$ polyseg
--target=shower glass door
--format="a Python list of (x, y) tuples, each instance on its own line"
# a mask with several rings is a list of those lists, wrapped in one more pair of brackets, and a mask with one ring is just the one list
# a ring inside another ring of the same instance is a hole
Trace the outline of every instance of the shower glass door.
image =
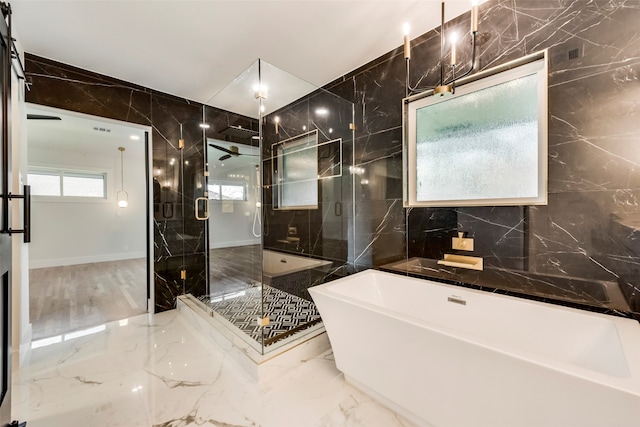
[[(353, 144), (353, 104), (291, 75), (262, 60), (258, 60), (207, 103), (206, 116), (209, 127), (206, 133), (207, 185), (211, 216), (208, 221), (209, 289), (200, 299), (247, 342), (263, 353), (284, 345), (303, 334), (321, 332), (320, 317), (307, 291), (307, 287), (340, 277), (344, 272), (349, 259), (348, 239), (352, 194), (350, 168)], [(313, 201), (305, 206), (281, 205), (282, 194), (295, 203), (297, 197), (305, 196)]]
[(257, 319), (262, 317), (261, 267), (262, 263), (260, 194), (259, 177), (258, 120), (205, 105), (206, 136), (203, 148), (206, 160), (205, 186), (209, 207), (206, 236), (208, 241), (207, 292), (199, 297), (200, 301), (217, 314), (218, 319), (234, 330), (239, 329), (239, 335), (256, 349), (262, 352), (262, 341)]

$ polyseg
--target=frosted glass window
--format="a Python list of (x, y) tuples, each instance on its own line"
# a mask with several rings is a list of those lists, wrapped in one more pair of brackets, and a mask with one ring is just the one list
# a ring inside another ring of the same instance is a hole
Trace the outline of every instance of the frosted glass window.
[(28, 183), (31, 185), (32, 195), (39, 196), (76, 197), (107, 198), (106, 189), (106, 173), (88, 173), (68, 170), (44, 169), (42, 170), (33, 170), (28, 173)]
[(531, 75), (422, 108), (417, 111), (417, 165), (417, 201), (454, 199), (467, 200), (482, 198), (535, 197), (537, 193), (538, 143), (536, 76)]
[(472, 82), (452, 96), (418, 101), (413, 109), (409, 106), (409, 153), (408, 166), (410, 206), (440, 206), (546, 204), (546, 68), (537, 63), (530, 63), (521, 70), (515, 69)]
[(318, 205), (318, 155), (317, 132), (315, 131), (309, 134), (294, 138), (290, 141), (280, 143), (275, 146), (275, 151), (277, 155), (277, 164), (278, 200), (276, 204), (278, 209), (315, 209)]
[(35, 196), (61, 196), (61, 188), (60, 175), (55, 175), (43, 173), (28, 173), (28, 183), (31, 187), (31, 194)]
[(91, 197), (104, 198), (106, 197), (105, 188), (105, 176), (101, 174), (99, 175), (89, 175), (81, 176), (63, 175), (63, 196), (82, 197)]
[(282, 149), (282, 179), (281, 184), (282, 198), (281, 200), (282, 206), (288, 207), (301, 206), (317, 206), (318, 194), (317, 178), (318, 174), (317, 165), (317, 151), (315, 147), (302, 149), (296, 149), (296, 147), (286, 148)]

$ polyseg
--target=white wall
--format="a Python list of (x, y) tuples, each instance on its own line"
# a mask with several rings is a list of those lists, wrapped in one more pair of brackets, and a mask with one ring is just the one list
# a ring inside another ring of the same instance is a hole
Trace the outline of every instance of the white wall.
[[(28, 266), (29, 254), (29, 244), (25, 243), (22, 234), (16, 234), (12, 239), (12, 366), (14, 370), (18, 369), (29, 352), (32, 334), (29, 311), (29, 270)], [(23, 185), (26, 181), (27, 150), (25, 96), (25, 90), (23, 82), (12, 72), (11, 84), (12, 88), (11, 111), (12, 190), (12, 194), (23, 194)], [(11, 228), (18, 229), (23, 229), (23, 212), (24, 202), (16, 200), (10, 203), (12, 219)], [(16, 45), (23, 64), (24, 64), (23, 51), (19, 42), (20, 38), (14, 32), (13, 36), (17, 38)]]
[[(248, 183), (247, 201), (234, 201), (226, 202), (228, 207), (232, 207), (233, 212), (223, 212), (223, 202), (210, 200), (209, 238), (210, 248), (218, 248), (259, 244), (262, 238), (253, 236), (252, 230), (256, 207), (256, 172), (254, 164), (247, 164), (237, 167), (233, 167), (233, 160), (226, 162), (226, 169), (217, 166), (212, 172), (209, 182), (219, 179), (229, 182), (235, 178), (227, 178), (228, 174), (242, 175), (249, 177), (249, 181), (239, 181)], [(261, 225), (256, 223), (256, 232), (261, 233)]]
[[(29, 146), (29, 166), (56, 167), (93, 171), (107, 171), (108, 198), (98, 200), (74, 201), (32, 196), (32, 242), (30, 246), (30, 268), (36, 268), (146, 257), (146, 210), (145, 173), (144, 156), (134, 157), (134, 153), (128, 150), (124, 154), (124, 188), (129, 194), (129, 206), (125, 208), (118, 208), (115, 194), (120, 188), (120, 153), (114, 145), (112, 156), (101, 154), (91, 154), (90, 149), (84, 152), (66, 151)], [(135, 142), (139, 144), (145, 144), (141, 141)]]

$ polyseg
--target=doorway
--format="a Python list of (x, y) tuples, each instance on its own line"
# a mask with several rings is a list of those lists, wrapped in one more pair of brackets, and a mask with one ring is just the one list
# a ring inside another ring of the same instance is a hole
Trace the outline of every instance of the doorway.
[(150, 307), (152, 266), (150, 257), (149, 184), (150, 144), (148, 127), (62, 110), (27, 104), (27, 148), (28, 181), (32, 191), (32, 241), (29, 248), (29, 295), (33, 342), (146, 313)]

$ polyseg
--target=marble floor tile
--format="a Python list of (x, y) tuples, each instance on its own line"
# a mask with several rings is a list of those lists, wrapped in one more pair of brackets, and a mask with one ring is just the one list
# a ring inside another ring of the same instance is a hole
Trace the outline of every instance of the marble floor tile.
[(114, 426), (182, 427), (188, 426), (261, 427), (327, 427), (332, 426), (409, 427), (413, 425), (346, 383), (343, 376), (336, 368), (331, 351), (308, 360), (280, 377), (258, 384), (217, 345), (199, 334), (174, 310), (155, 315), (141, 315), (88, 330), (87, 335), (64, 335), (50, 342), (37, 342), (26, 362), (13, 376), (13, 418), (28, 422), (29, 427)]

